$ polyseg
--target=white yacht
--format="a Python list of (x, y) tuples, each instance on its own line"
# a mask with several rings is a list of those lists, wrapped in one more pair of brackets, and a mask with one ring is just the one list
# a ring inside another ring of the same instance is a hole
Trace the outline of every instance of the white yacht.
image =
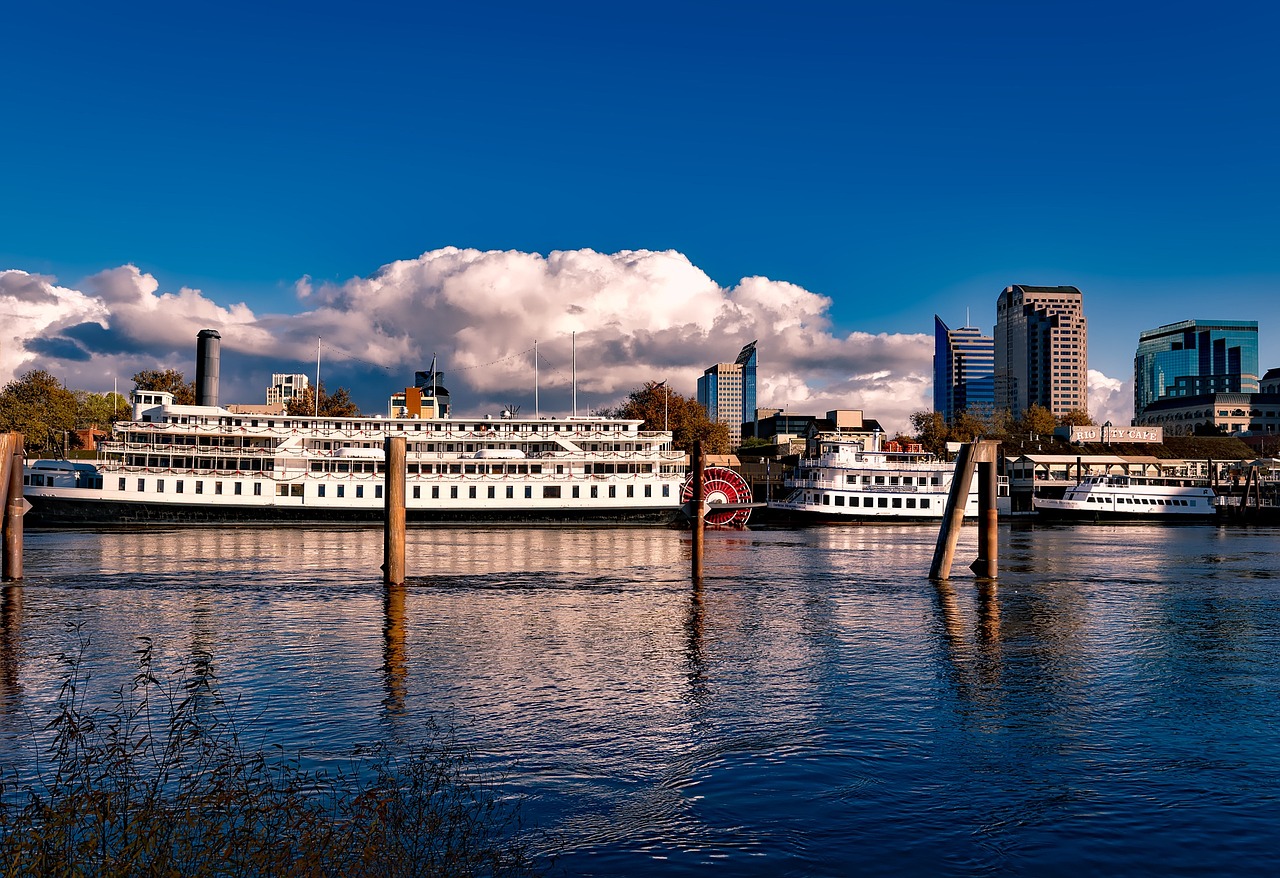
[(1033, 507), (1040, 518), (1082, 520), (1123, 519), (1146, 519), (1187, 521), (1210, 519), (1217, 514), (1217, 499), (1213, 490), (1205, 481), (1185, 478), (1154, 478), (1115, 474), (1087, 476), (1075, 485), (1068, 488), (1061, 499), (1032, 497)]
[(685, 453), (672, 449), (670, 432), (641, 430), (642, 421), (603, 417), (561, 418), (501, 416), (375, 418), (239, 414), (217, 405), (177, 405), (166, 392), (134, 391), (132, 420), (118, 423), (95, 461), (33, 461), (24, 474), (24, 492), (33, 507), (27, 520), (34, 526), (91, 526), (152, 523), (378, 521), (384, 513), (384, 440), (395, 435), (407, 438), (406, 519), (411, 522), (574, 522), (663, 523), (678, 518), (687, 471)]
[[(816, 456), (802, 458), (793, 473), (784, 480), (784, 487), (791, 489), (785, 498), (768, 502), (769, 509), (782, 517), (813, 521), (888, 522), (940, 520), (944, 515), (955, 467), (913, 443), (904, 448), (883, 440), (878, 431), (870, 436), (844, 436), (824, 433), (813, 440)], [(978, 515), (978, 482), (973, 478), (964, 513), (970, 517)], [(1008, 498), (1007, 481), (1001, 480), (998, 508), (1007, 511)]]

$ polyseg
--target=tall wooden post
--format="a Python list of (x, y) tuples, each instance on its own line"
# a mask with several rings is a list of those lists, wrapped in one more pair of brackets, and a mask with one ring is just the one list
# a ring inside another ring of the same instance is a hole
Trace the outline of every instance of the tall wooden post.
[(384, 584), (399, 586), (405, 582), (405, 533), (406, 437), (389, 437), (385, 440), (384, 545)]
[(978, 486), (979, 490), (978, 523), (979, 528), (978, 557), (970, 567), (978, 577), (993, 579), (998, 578), (998, 513), (996, 497), (998, 484), (995, 460), (981, 460), (977, 465)]
[(0, 438), (0, 473), (6, 488), (3, 515), (3, 556), (0, 573), (5, 581), (23, 580), (23, 516), (26, 504), (23, 496), (24, 438), (21, 433), (9, 433)]
[[(957, 460), (929, 575), (934, 580), (948, 579), (963, 521), (974, 473), (975, 463), (990, 463), (991, 469), (983, 471), (984, 476), (979, 485), (979, 501), (982, 531), (980, 553), (987, 555), (982, 567), (993, 579), (996, 574), (996, 557), (998, 553), (998, 513), (996, 509), (996, 475), (994, 467), (998, 442), (991, 440), (976, 440), (963, 445)], [(983, 515), (983, 510), (989, 507), (989, 517)], [(973, 565), (975, 570), (983, 559)]]
[(695, 440), (692, 449), (692, 547), (691, 556), (693, 581), (700, 582), (703, 575), (703, 558), (705, 527), (704, 474), (705, 462), (701, 440)]

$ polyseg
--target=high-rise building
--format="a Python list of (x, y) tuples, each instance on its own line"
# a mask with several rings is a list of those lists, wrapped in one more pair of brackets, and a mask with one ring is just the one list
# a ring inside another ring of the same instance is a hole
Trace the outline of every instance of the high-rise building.
[(267, 388), (266, 401), (268, 406), (287, 406), (294, 397), (301, 394), (309, 384), (306, 374), (290, 374), (276, 373), (272, 375), (271, 385)]
[(1160, 399), (1190, 397), (1216, 393), (1255, 393), (1259, 391), (1258, 366), (1258, 322), (1252, 321), (1217, 320), (1185, 320), (1141, 332), (1134, 360), (1134, 409), (1136, 418), (1152, 403)]
[(984, 335), (977, 327), (948, 328), (939, 316), (935, 315), (934, 390), (934, 410), (942, 414), (948, 422), (962, 412), (971, 409), (988, 414), (994, 405), (994, 338)]
[(1081, 291), (1073, 286), (1048, 287), (1011, 284), (998, 297), (995, 333), (994, 403), (996, 407), (1008, 409), (1016, 416), (1032, 405), (1040, 405), (1057, 416), (1073, 410), (1088, 410), (1087, 321), (1083, 312)]
[(708, 368), (697, 382), (697, 400), (706, 410), (710, 420), (728, 425), (731, 447), (736, 448), (741, 444), (743, 423), (748, 420), (748, 415), (754, 420), (756, 409), (756, 383), (757, 361), (756, 343), (754, 340), (743, 348), (734, 363), (720, 363)]

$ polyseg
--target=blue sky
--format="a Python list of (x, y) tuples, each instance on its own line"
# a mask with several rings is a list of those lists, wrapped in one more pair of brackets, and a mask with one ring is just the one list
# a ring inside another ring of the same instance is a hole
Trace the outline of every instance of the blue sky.
[[(1264, 4), (966, 3), (474, 4), (72, 4), (27, 4), (1, 12), (0, 101), (7, 127), (0, 141), (0, 268), (47, 276), (78, 292), (98, 273), (130, 264), (175, 296), (185, 286), (227, 309), (241, 302), (258, 317), (307, 313), (296, 282), (335, 286), (445, 247), (511, 252), (675, 250), (727, 291), (758, 275), (826, 297), (829, 336), (930, 333), (935, 311), (951, 324), (993, 325), (995, 296), (1008, 283), (1075, 284), (1085, 292), (1091, 367), (1120, 382), (1129, 378), (1138, 331), (1191, 316), (1260, 320), (1262, 369), (1280, 365), (1278, 232), (1276, 7)], [(740, 337), (670, 368), (733, 358)], [(71, 369), (47, 342), (21, 363)], [(73, 331), (82, 364), (111, 354)], [(774, 361), (798, 369), (797, 352), (777, 350)], [(334, 378), (357, 386), (370, 377), (351, 370)], [(422, 351), (446, 349), (449, 339), (422, 339)]]

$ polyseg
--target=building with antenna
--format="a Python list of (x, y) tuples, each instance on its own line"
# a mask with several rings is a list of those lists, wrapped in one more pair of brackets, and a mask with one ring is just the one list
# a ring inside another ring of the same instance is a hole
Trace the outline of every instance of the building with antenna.
[(934, 392), (934, 411), (941, 413), (948, 422), (961, 413), (972, 409), (984, 415), (990, 414), (994, 406), (994, 367), (995, 353), (993, 337), (984, 335), (979, 328), (968, 326), (952, 330), (935, 313)]
[(757, 362), (756, 340), (743, 347), (734, 363), (719, 363), (706, 369), (703, 376), (697, 381), (697, 401), (705, 409), (710, 420), (728, 426), (731, 448), (741, 446), (744, 422), (754, 421), (756, 412)]

